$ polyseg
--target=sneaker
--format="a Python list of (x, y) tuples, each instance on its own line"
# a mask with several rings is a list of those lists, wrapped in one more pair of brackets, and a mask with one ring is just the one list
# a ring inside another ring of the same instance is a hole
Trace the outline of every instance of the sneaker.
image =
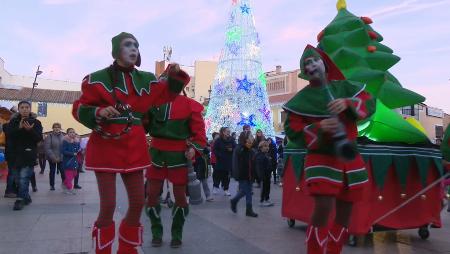
[(51, 191), (55, 191), (55, 187), (53, 186), (51, 186), (50, 189)]
[(260, 207), (264, 207), (265, 205), (265, 201), (260, 201), (259, 205)]
[(17, 198), (17, 194), (13, 193), (5, 193), (4, 197), (7, 198)]
[(224, 193), (225, 196), (231, 196), (231, 193), (227, 190), (225, 190)]
[(158, 238), (153, 238), (151, 242), (152, 247), (161, 247), (162, 245), (162, 239)]
[(33, 192), (37, 192), (38, 190), (36, 186), (35, 186), (31, 188), (33, 189), (32, 190)]
[(79, 185), (76, 185), (75, 184), (74, 189), (81, 189), (83, 188)]
[(263, 202), (265, 204), (263, 205), (267, 207), (274, 206), (274, 203), (269, 200), (267, 200)]
[(206, 201), (209, 202), (215, 201), (213, 200), (215, 199), (211, 196), (207, 196), (209, 197), (206, 197)]
[(177, 248), (181, 247), (182, 243), (182, 241), (177, 239), (172, 239), (170, 245), (171, 248)]
[(214, 187), (212, 192), (214, 195), (218, 194), (219, 190), (218, 188)]
[(68, 189), (64, 190), (63, 189), (63, 193), (69, 195), (73, 194), (69, 191), (71, 190), (66, 190)]
[(70, 194), (75, 195), (77, 194), (75, 190), (74, 189), (70, 189), (72, 190), (69, 190)]
[(16, 200), (14, 204), (13, 210), (18, 211), (18, 210), (22, 210), (24, 206), (24, 204), (23, 200)]

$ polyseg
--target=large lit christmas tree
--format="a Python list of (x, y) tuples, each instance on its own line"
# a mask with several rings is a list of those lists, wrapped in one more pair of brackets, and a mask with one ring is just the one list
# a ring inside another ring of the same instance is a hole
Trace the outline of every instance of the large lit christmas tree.
[(246, 124), (250, 125), (254, 131), (256, 129), (261, 129), (266, 136), (274, 136), (273, 122), (266, 90), (266, 83), (265, 74), (262, 68), (260, 50), (260, 40), (255, 25), (251, 7), (248, 0), (232, 0), (232, 7), (229, 16), (229, 20), (226, 32), (226, 41), (219, 60), (217, 72), (212, 87), (211, 97), (205, 118), (208, 138), (212, 132), (218, 131), (222, 127), (229, 127), (232, 132), (238, 133), (242, 131), (242, 126)]

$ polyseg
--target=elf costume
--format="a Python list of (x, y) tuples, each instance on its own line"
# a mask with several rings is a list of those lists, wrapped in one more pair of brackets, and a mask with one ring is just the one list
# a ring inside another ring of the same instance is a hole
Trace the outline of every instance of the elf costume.
[[(160, 105), (175, 99), (178, 94), (189, 81), (189, 76), (185, 72), (175, 70), (170, 65), (166, 70), (167, 79), (157, 80), (153, 73), (136, 70), (133, 66), (126, 68), (115, 62), (109, 67), (90, 74), (82, 80), (82, 96), (74, 102), (72, 113), (76, 120), (92, 130), (86, 150), (85, 166), (87, 170), (95, 171), (98, 183), (100, 198), (100, 213), (94, 225), (92, 235), (96, 242), (96, 253), (111, 253), (111, 246), (115, 237), (115, 225), (113, 219), (115, 204), (115, 184), (116, 173), (120, 173), (128, 193), (129, 203), (129, 209), (119, 228), (119, 246), (118, 253), (137, 253), (136, 247), (142, 245), (142, 227), (139, 221), (144, 201), (144, 191), (142, 170), (150, 166), (150, 160), (147, 150), (147, 146), (144, 128), (141, 123), (141, 118), (150, 107)], [(114, 59), (122, 59), (121, 53), (125, 44), (123, 41), (133, 39), (137, 49), (138, 45), (136, 38), (132, 34), (122, 33), (112, 38), (112, 55)], [(107, 119), (100, 117), (99, 112), (107, 106), (123, 105), (127, 107), (116, 108), (122, 115)], [(140, 66), (140, 55), (138, 55), (135, 65)], [(114, 135), (109, 133), (120, 133), (120, 135)]]
[(188, 182), (188, 177), (187, 160), (185, 153), (189, 148), (193, 148), (196, 153), (202, 154), (203, 150), (206, 146), (206, 140), (205, 125), (202, 116), (203, 106), (194, 100), (184, 96), (178, 95), (173, 102), (157, 107), (152, 108), (148, 113), (148, 119), (149, 125), (145, 126), (152, 138), (150, 152), (152, 159), (152, 165), (147, 171), (146, 176), (149, 181), (148, 196), (146, 212), (152, 224), (152, 235), (153, 233), (152, 245), (155, 247), (161, 246), (163, 231), (160, 214), (161, 208), (159, 204), (159, 200), (160, 190), (164, 180), (167, 179), (173, 183), (173, 188), (175, 199), (175, 204), (173, 208), (172, 215), (173, 220), (172, 227), (172, 236), (171, 247), (177, 248), (181, 245), (183, 227), (185, 219), (189, 211), (186, 199), (186, 186)]
[[(304, 176), (310, 196), (333, 196), (337, 199), (349, 202), (354, 202), (361, 199), (361, 190), (368, 182), (368, 177), (362, 157), (358, 154), (354, 160), (346, 161), (337, 158), (332, 135), (323, 131), (320, 126), (320, 121), (332, 117), (328, 110), (329, 97), (327, 88), (310, 83), (282, 107), (288, 112), (285, 124), (285, 131), (289, 141), (294, 143), (298, 146), (306, 148)], [(328, 82), (328, 88), (335, 99), (344, 98), (348, 108), (339, 114), (338, 118), (345, 128), (348, 140), (356, 145), (356, 139), (358, 135), (356, 121), (366, 118), (372, 114), (374, 109), (374, 102), (370, 95), (363, 90), (365, 86), (359, 83), (346, 80), (340, 71), (324, 52), (308, 44), (300, 60), (301, 72), (298, 77), (308, 80), (310, 78), (306, 75), (304, 60), (312, 57), (321, 59), (325, 64)], [(346, 239), (347, 228), (340, 225), (334, 224), (330, 230), (326, 227), (321, 228), (310, 225), (307, 231), (306, 241), (309, 254), (316, 253), (340, 253), (343, 244)]]

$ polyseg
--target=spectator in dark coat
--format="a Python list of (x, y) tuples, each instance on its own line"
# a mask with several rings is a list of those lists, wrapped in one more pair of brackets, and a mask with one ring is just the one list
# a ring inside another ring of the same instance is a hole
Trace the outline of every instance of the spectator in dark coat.
[(230, 174), (232, 167), (232, 159), (233, 151), (236, 145), (234, 140), (230, 136), (230, 130), (226, 127), (221, 127), (219, 135), (221, 136), (214, 143), (214, 153), (216, 157), (216, 165), (213, 174), (213, 181), (214, 183), (213, 194), (217, 193), (219, 189), (219, 184), (221, 184), (226, 196), (230, 196), (231, 195), (229, 191)]
[(199, 155), (196, 156), (193, 166), (197, 176), (197, 179), (201, 182), (204, 194), (205, 194), (206, 201), (213, 201), (213, 196), (212, 198), (211, 193), (208, 184), (209, 168), (210, 162), (209, 164), (210, 159), (209, 156), (210, 152), (208, 148), (203, 149), (203, 154)]
[(276, 170), (277, 168), (277, 148), (275, 143), (273, 139), (269, 138), (266, 139), (266, 140), (269, 144), (269, 149), (270, 163), (271, 171), (273, 174), (273, 178), (274, 184), (276, 184), (278, 179)]
[(61, 175), (61, 179), (63, 183), (65, 179), (64, 169), (63, 171), (62, 162), (63, 158), (62, 151), (62, 145), (64, 136), (61, 130), (61, 123), (54, 123), (52, 126), (52, 132), (48, 134), (44, 142), (45, 147), (45, 151), (49, 164), (50, 169), (49, 178), (50, 186), (50, 190), (55, 191), (55, 173), (59, 172)]
[(261, 141), (258, 146), (258, 152), (255, 157), (255, 168), (258, 175), (262, 182), (261, 196), (260, 201), (260, 206), (273, 206), (273, 204), (270, 200), (270, 194), (271, 172), (272, 174), (271, 167), (271, 159), (268, 153), (269, 151), (269, 141)]
[(37, 143), (42, 140), (42, 126), (39, 120), (37, 120), (31, 112), (31, 103), (24, 101), (18, 103), (19, 115), (10, 121), (10, 138), (12, 139), (11, 144), (12, 152), (15, 160), (13, 162), (13, 167), (17, 172), (19, 183), (19, 187), (18, 198), (14, 205), (14, 210), (19, 210), (23, 209), (24, 205), (29, 205), (32, 201), (29, 192), (30, 177), (31, 177), (34, 170), (34, 166), (38, 164), (36, 163), (37, 157)]
[(230, 201), (231, 206), (231, 210), (235, 213), (237, 212), (237, 204), (242, 197), (246, 196), (246, 216), (253, 217), (259, 216), (253, 211), (252, 206), (252, 185), (254, 177), (253, 171), (254, 165), (254, 157), (255, 153), (252, 147), (254, 139), (250, 131), (245, 131), (240, 134), (239, 139), (239, 146), (237, 153), (237, 168), (233, 169), (233, 171), (236, 171), (235, 176), (239, 183), (239, 187), (238, 191), (234, 197)]

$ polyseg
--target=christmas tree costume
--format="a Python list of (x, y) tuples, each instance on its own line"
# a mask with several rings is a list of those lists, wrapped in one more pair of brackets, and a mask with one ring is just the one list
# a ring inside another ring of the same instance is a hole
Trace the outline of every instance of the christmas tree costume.
[[(329, 98), (328, 89), (335, 99), (343, 99), (347, 108), (337, 116), (347, 133), (347, 139), (356, 146), (357, 130), (356, 121), (369, 117), (373, 113), (374, 102), (370, 95), (364, 91), (365, 86), (360, 83), (346, 80), (338, 69), (325, 53), (308, 45), (305, 50), (300, 61), (301, 73), (299, 77), (309, 80), (310, 76), (305, 72), (305, 59), (321, 59), (325, 65), (328, 83), (326, 88), (322, 85), (311, 83), (299, 92), (282, 107), (287, 111), (287, 119), (285, 123), (285, 131), (289, 141), (307, 149), (304, 165), (304, 175), (308, 190), (313, 197), (326, 196), (333, 197), (339, 201), (352, 203), (361, 199), (361, 189), (369, 182), (363, 159), (358, 153), (352, 161), (344, 161), (339, 158), (336, 153), (332, 134), (324, 131), (321, 126), (321, 121), (332, 117), (328, 109)], [(324, 253), (328, 243), (328, 253), (339, 253), (346, 238), (347, 225), (334, 224), (330, 230), (325, 226), (317, 226), (312, 222), (308, 229), (306, 239), (309, 253)], [(316, 198), (316, 209), (318, 204)]]
[(167, 179), (173, 183), (175, 202), (172, 213), (173, 222), (172, 225), (172, 238), (171, 247), (179, 247), (181, 244), (183, 227), (185, 219), (189, 211), (186, 199), (186, 187), (188, 180), (188, 171), (187, 167), (188, 161), (185, 154), (190, 148), (201, 154), (206, 146), (206, 142), (205, 125), (201, 114), (203, 110), (203, 106), (194, 100), (180, 94), (173, 102), (157, 107), (152, 108), (148, 113), (148, 119), (149, 125), (145, 126), (152, 138), (150, 152), (152, 159), (152, 165), (147, 171), (146, 176), (149, 180), (148, 196), (146, 212), (152, 224), (152, 232), (153, 236), (152, 245), (156, 247), (162, 245), (162, 238), (163, 230), (160, 215), (161, 209), (159, 203), (160, 190), (164, 180)]
[[(85, 162), (87, 170), (91, 170), (95, 172), (97, 178), (100, 197), (100, 212), (93, 228), (93, 237), (96, 241), (96, 253), (111, 253), (111, 248), (115, 235), (114, 221), (116, 173), (120, 173), (127, 191), (129, 200), (129, 209), (119, 228), (119, 248), (118, 253), (137, 253), (135, 247), (142, 244), (142, 227), (139, 221), (144, 201), (144, 191), (142, 170), (150, 166), (150, 159), (148, 154), (144, 128), (141, 123), (141, 118), (150, 107), (159, 105), (172, 101), (189, 81), (189, 77), (185, 72), (177, 70), (172, 64), (166, 71), (167, 79), (157, 80), (153, 73), (136, 70), (133, 65), (140, 66), (140, 58), (137, 39), (130, 33), (122, 33), (112, 38), (112, 55), (116, 61), (109, 67), (90, 74), (83, 79), (81, 87), (82, 93), (81, 97), (74, 102), (72, 113), (76, 120), (93, 130), (87, 145)], [(120, 115), (112, 111), (112, 105)], [(132, 62), (124, 67), (123, 63)]]
[(441, 150), (443, 155), (444, 165), (446, 170), (449, 171), (450, 171), (450, 132), (450, 128), (449, 125), (446, 129), (441, 145)]

